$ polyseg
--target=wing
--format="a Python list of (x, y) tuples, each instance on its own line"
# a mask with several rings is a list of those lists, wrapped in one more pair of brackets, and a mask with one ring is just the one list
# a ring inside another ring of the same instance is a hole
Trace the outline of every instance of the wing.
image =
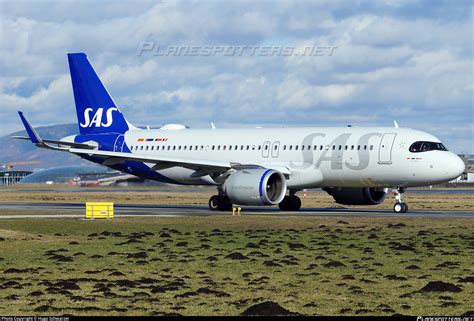
[[(195, 177), (209, 175), (215, 179), (219, 177), (224, 178), (234, 170), (238, 170), (248, 168), (269, 168), (277, 170), (286, 175), (291, 175), (290, 171), (286, 166), (274, 165), (269, 166), (256, 164), (243, 164), (235, 162), (212, 160), (183, 158), (152, 155), (138, 154), (98, 150), (96, 145), (84, 143), (67, 142), (55, 140), (42, 139), (20, 111), (19, 113), (29, 137), (17, 136), (13, 138), (22, 139), (28, 139), (39, 147), (70, 152), (77, 155), (101, 157), (105, 159), (101, 163), (106, 166), (122, 163), (126, 161), (134, 161), (155, 164), (152, 169), (157, 170), (179, 166), (191, 169), (196, 170)], [(55, 143), (57, 146), (50, 145)]]
[(109, 160), (117, 162), (128, 161), (134, 161), (159, 164), (164, 163), (171, 165), (166, 167), (181, 166), (195, 169), (202, 167), (207, 167), (229, 169), (234, 165), (241, 165), (239, 164), (233, 164), (229, 162), (222, 161), (202, 160), (161, 156), (151, 155), (144, 155), (128, 153), (96, 150), (86, 150), (79, 148), (70, 148), (68, 151), (75, 154), (82, 155), (105, 157), (106, 161)]
[[(98, 147), (92, 144), (69, 142), (60, 141), (58, 140), (42, 139), (36, 131), (30, 124), (26, 118), (20, 110), (18, 113), (23, 123), (27, 133), (29, 137), (19, 136), (13, 136), (12, 138), (24, 140), (29, 140), (33, 143), (42, 148), (54, 149), (59, 150), (66, 150), (70, 147), (74, 147), (88, 149), (93, 149)], [(56, 146), (49, 145), (51, 144), (58, 145)]]
[(70, 148), (69, 152), (80, 155), (96, 156), (107, 158), (101, 163), (104, 165), (110, 165), (119, 163), (125, 161), (135, 161), (147, 163), (154, 163), (153, 169), (158, 170), (178, 166), (196, 170), (196, 177), (201, 176), (209, 175), (214, 178), (216, 178), (224, 174), (230, 174), (229, 170), (239, 170), (251, 168), (264, 168), (275, 169), (285, 175), (290, 175), (291, 173), (288, 167), (280, 165), (275, 165), (243, 164), (235, 162), (197, 159), (171, 157), (152, 155), (148, 155), (96, 150), (86, 150), (75, 148)]

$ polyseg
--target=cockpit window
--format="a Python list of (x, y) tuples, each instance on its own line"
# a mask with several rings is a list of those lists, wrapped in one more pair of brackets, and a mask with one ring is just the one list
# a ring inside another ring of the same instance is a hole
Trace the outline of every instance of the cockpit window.
[(423, 152), (435, 150), (447, 151), (446, 147), (441, 143), (435, 142), (419, 141), (414, 143), (410, 146), (409, 151), (414, 153), (419, 152)]

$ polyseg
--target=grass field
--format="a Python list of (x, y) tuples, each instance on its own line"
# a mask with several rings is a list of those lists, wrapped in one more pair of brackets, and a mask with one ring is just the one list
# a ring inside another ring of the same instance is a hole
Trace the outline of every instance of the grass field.
[(5, 219), (0, 221), (0, 315), (52, 315), (61, 314), (84, 315), (156, 315), (171, 314), (194, 315), (239, 315), (248, 308), (265, 301), (272, 301), (290, 311), (310, 315), (462, 315), (474, 311), (474, 221), (469, 219), (320, 218), (244, 217), (212, 217), (148, 218), (115, 219), (110, 221), (90, 221), (70, 219)]

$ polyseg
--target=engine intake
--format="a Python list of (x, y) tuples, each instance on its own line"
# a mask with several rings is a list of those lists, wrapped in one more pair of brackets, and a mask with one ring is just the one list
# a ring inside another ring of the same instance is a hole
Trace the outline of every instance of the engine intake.
[(387, 195), (388, 189), (386, 188), (323, 188), (329, 195), (333, 196), (334, 200), (339, 204), (350, 205), (374, 205), (381, 204), (385, 199)]
[(283, 174), (273, 169), (257, 168), (253, 169), (246, 169), (238, 170), (230, 175), (224, 183), (223, 185), (223, 189), (233, 204), (248, 205), (276, 205), (282, 201), (286, 193), (286, 181)]

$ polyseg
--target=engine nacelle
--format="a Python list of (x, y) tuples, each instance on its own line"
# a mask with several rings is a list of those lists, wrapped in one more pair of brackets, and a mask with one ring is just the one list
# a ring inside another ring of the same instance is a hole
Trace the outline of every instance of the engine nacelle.
[(248, 205), (276, 205), (282, 201), (286, 193), (286, 181), (283, 174), (273, 169), (256, 168), (254, 169), (244, 169), (238, 170), (230, 175), (223, 184), (223, 189), (233, 204)]
[(328, 194), (332, 196), (337, 203), (347, 205), (375, 205), (380, 204), (384, 201), (386, 197), (388, 192), (388, 188), (323, 188)]

